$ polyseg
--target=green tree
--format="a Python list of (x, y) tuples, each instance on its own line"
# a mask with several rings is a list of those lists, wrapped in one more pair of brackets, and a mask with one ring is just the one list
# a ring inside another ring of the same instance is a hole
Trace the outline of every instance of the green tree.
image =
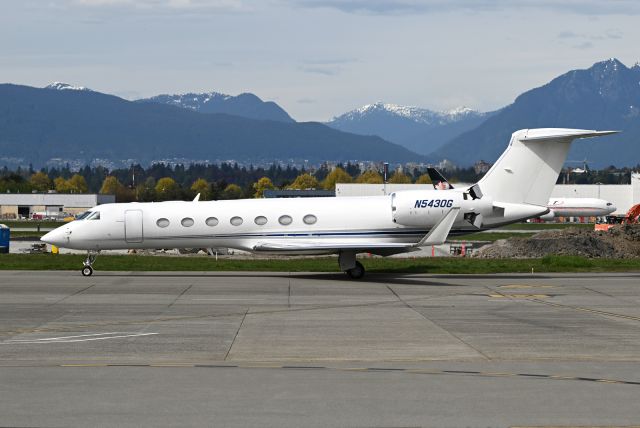
[(431, 184), (432, 182), (428, 174), (423, 174), (419, 176), (416, 181), (416, 184)]
[(411, 183), (411, 178), (405, 174), (398, 170), (396, 170), (389, 180), (389, 183), (396, 184), (407, 184)]
[(200, 178), (192, 183), (191, 190), (194, 194), (194, 198), (197, 194), (200, 194), (200, 200), (211, 200), (212, 196), (212, 192), (210, 184), (204, 179)]
[(45, 192), (50, 189), (52, 185), (52, 181), (46, 173), (41, 171), (33, 174), (30, 179), (31, 186), (36, 190), (40, 191)]
[(242, 198), (243, 194), (242, 188), (239, 186), (235, 184), (229, 184), (224, 190), (222, 193), (222, 199), (238, 199)]
[(176, 200), (180, 199), (181, 194), (181, 190), (179, 186), (176, 181), (169, 177), (164, 177), (159, 179), (155, 187), (156, 198), (161, 201), (172, 200)]
[(54, 179), (54, 187), (57, 193), (70, 193), (70, 188), (68, 184), (68, 181), (66, 180), (62, 177), (58, 177)]
[(118, 187), (122, 186), (122, 185), (115, 176), (107, 176), (104, 180), (101, 187), (99, 191), (100, 194), (106, 194), (115, 195), (118, 191)]
[(357, 177), (356, 181), (357, 183), (376, 184), (383, 184), (383, 176), (376, 171), (372, 170), (368, 170)]
[(116, 202), (131, 202), (135, 200), (135, 196), (133, 191), (125, 186), (114, 176), (107, 176), (104, 180), (101, 187), (99, 194), (106, 194), (115, 195), (116, 199)]
[(298, 176), (290, 186), (287, 187), (290, 189), (302, 190), (309, 189), (315, 189), (319, 187), (318, 180), (313, 176), (307, 173)]
[(337, 167), (329, 173), (323, 182), (323, 187), (328, 190), (335, 190), (336, 183), (352, 183), (352, 177), (341, 168)]
[(156, 182), (153, 177), (148, 177), (144, 183), (137, 186), (136, 191), (136, 199), (141, 202), (151, 202), (156, 200), (156, 194), (155, 190)]
[(271, 179), (265, 176), (265, 177), (260, 178), (257, 182), (253, 184), (253, 189), (255, 190), (254, 197), (257, 198), (263, 198), (265, 190), (271, 190), (276, 189), (271, 180)]
[(88, 186), (86, 181), (83, 176), (78, 174), (74, 174), (67, 182), (68, 191), (71, 193), (88, 193)]

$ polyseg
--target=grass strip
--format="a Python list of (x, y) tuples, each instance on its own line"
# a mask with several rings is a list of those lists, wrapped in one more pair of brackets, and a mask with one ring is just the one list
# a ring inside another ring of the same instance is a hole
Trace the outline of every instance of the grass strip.
[(10, 228), (37, 228), (39, 224), (40, 228), (55, 228), (65, 224), (64, 222), (53, 221), (45, 220), (40, 221), (38, 220), (24, 220), (20, 221), (12, 220), (0, 220), (0, 224), (3, 224)]
[[(437, 257), (439, 258), (360, 258), (368, 272), (389, 273), (475, 274), (506, 273), (530, 273), (532, 269), (536, 272), (633, 272), (640, 271), (640, 259), (600, 259), (571, 256), (548, 256), (538, 259), (486, 259)], [(253, 271), (280, 272), (339, 272), (336, 257), (282, 259), (220, 259), (216, 261), (213, 257), (201, 256), (154, 256), (132, 255), (106, 255), (99, 256), (93, 267), (98, 271)], [(0, 270), (80, 270), (84, 256), (80, 255), (24, 254), (0, 254)]]
[(449, 236), (448, 241), (454, 242), (455, 241), (482, 241), (493, 242), (500, 239), (517, 238), (529, 238), (539, 232), (476, 232), (471, 234)]

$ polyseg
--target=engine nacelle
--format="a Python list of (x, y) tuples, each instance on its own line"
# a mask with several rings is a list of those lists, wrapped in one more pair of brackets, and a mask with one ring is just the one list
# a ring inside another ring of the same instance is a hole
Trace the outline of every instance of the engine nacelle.
[(549, 211), (550, 212), (539, 217), (541, 220), (546, 221), (550, 221), (554, 219), (555, 217), (555, 213), (553, 210)]
[(477, 228), (481, 228), (483, 216), (492, 215), (492, 201), (488, 198), (474, 199), (468, 193), (458, 190), (420, 190), (418, 191), (400, 191), (392, 194), (392, 213), (394, 222), (405, 226), (432, 227), (452, 208), (459, 207), (460, 211), (456, 219), (456, 224), (461, 225), (466, 222), (466, 226), (472, 225)]

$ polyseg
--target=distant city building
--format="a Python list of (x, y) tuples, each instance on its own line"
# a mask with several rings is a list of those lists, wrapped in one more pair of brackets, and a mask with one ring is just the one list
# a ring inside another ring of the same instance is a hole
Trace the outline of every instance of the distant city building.
[(456, 171), (458, 168), (453, 162), (447, 159), (444, 159), (441, 161), (436, 165), (437, 169), (444, 171)]
[(2, 193), (0, 196), (0, 218), (7, 219), (31, 218), (35, 215), (52, 218), (57, 218), (67, 214), (72, 215), (81, 213), (97, 205), (108, 203), (115, 203), (115, 195), (91, 194), (72, 194), (50, 193), (33, 193), (29, 194), (7, 193)]
[(474, 164), (474, 170), (476, 174), (483, 174), (487, 172), (490, 168), (492, 166), (490, 163), (483, 161), (485, 160), (480, 160)]

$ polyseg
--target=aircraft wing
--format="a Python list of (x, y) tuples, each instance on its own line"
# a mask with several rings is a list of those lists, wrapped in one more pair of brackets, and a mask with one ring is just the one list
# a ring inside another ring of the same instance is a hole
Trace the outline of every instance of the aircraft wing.
[(376, 254), (387, 255), (411, 251), (416, 251), (415, 244), (407, 243), (395, 243), (383, 244), (376, 242), (365, 243), (365, 242), (350, 243), (344, 242), (332, 242), (324, 243), (316, 241), (302, 241), (298, 240), (294, 241), (279, 240), (259, 243), (254, 246), (253, 250), (257, 252), (263, 252), (302, 253), (306, 252), (311, 253), (318, 252), (327, 253), (338, 252), (344, 250), (348, 250), (356, 252), (371, 252)]

